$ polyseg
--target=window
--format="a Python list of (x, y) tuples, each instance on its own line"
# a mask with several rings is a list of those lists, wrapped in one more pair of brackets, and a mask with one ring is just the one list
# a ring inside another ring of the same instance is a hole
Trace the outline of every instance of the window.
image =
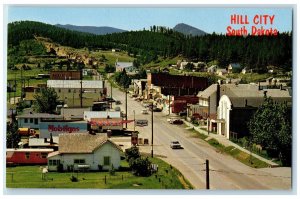
[(24, 123), (28, 123), (28, 118), (25, 118), (24, 121)]
[(108, 165), (109, 167), (110, 163), (110, 157), (109, 156), (105, 156), (104, 159), (104, 166), (107, 166)]
[(34, 123), (34, 124), (38, 124), (38, 118), (35, 118)]
[(85, 159), (74, 159), (74, 164), (85, 164)]
[(55, 166), (60, 164), (60, 160), (49, 160), (49, 166)]
[(59, 89), (58, 91), (60, 94), (61, 90), (61, 89)]
[(33, 118), (30, 118), (30, 123), (33, 123)]
[(28, 159), (30, 158), (30, 153), (28, 152), (25, 153), (25, 158)]
[(71, 89), (68, 89), (68, 92), (71, 93)]
[(49, 154), (45, 153), (41, 153), (41, 158), (47, 158), (47, 155)]

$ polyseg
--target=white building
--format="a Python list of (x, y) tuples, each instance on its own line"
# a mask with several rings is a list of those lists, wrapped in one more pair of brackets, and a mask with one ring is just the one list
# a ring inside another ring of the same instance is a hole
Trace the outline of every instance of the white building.
[(62, 115), (58, 115), (45, 113), (28, 113), (30, 114), (25, 114), (16, 116), (18, 122), (18, 126), (20, 127), (29, 128), (39, 129), (40, 127), (40, 123), (44, 120), (62, 119), (63, 119), (63, 117)]
[(108, 139), (106, 135), (100, 134), (77, 134), (64, 134), (59, 136), (59, 150), (48, 155), (48, 171), (57, 171), (59, 163), (63, 166), (63, 170), (70, 170), (70, 171), (83, 169), (88, 170), (99, 170), (100, 167), (104, 170), (108, 170), (113, 167), (117, 170), (120, 166), (122, 149), (112, 141)]
[(251, 84), (227, 84), (221, 85), (220, 92), (220, 97), (219, 104), (217, 111), (217, 133), (224, 136), (228, 139), (232, 136), (231, 133), (236, 133), (237, 137), (242, 137), (247, 134), (248, 129), (247, 124), (257, 109), (264, 101), (264, 97), (270, 97), (277, 103), (287, 103), (288, 106), (291, 107), (292, 101), (291, 90), (287, 89), (260, 89), (259, 85)]

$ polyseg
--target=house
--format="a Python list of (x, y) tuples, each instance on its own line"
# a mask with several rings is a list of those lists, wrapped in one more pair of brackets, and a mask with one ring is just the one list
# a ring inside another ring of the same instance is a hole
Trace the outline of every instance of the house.
[(219, 76), (222, 76), (228, 73), (227, 70), (228, 69), (224, 69), (218, 68), (220, 69), (217, 69), (215, 73)]
[(64, 134), (59, 136), (59, 150), (48, 155), (48, 171), (58, 171), (58, 165), (62, 165), (62, 169), (66, 171), (71, 171), (83, 169), (88, 170), (108, 170), (113, 167), (116, 169), (120, 168), (121, 155), (123, 151), (120, 147), (109, 139), (106, 135), (102, 134), (77, 134)]
[(228, 139), (235, 134), (235, 137), (242, 137), (248, 134), (249, 132), (247, 124), (257, 109), (263, 102), (265, 97), (270, 97), (277, 103), (287, 103), (290, 108), (292, 101), (291, 89), (261, 89), (258, 85), (254, 84), (226, 84), (220, 86), (220, 96), (219, 105), (217, 109), (217, 117), (216, 121), (217, 125), (217, 133), (224, 136)]
[(35, 129), (39, 129), (40, 127), (40, 123), (44, 120), (59, 119), (63, 119), (63, 116), (59, 115), (44, 113), (33, 113), (31, 112), (27, 114), (24, 114), (16, 116), (18, 122), (18, 126), (21, 127), (25, 127)]
[(237, 72), (235, 71), (240, 70), (241, 66), (239, 63), (230, 63), (228, 67), (227, 68), (227, 72), (230, 73)]
[(213, 123), (217, 116), (217, 109), (219, 98), (217, 90), (219, 89), (220, 85), (218, 84), (212, 84), (207, 88), (204, 91), (200, 91), (197, 96), (199, 99), (198, 104), (188, 105), (187, 116), (191, 118), (194, 116), (192, 115), (198, 115), (200, 119), (201, 118), (203, 119), (207, 119), (208, 123), (208, 130), (212, 132), (213, 128), (216, 129), (216, 124), (213, 124)]
[(133, 72), (135, 71), (135, 67), (133, 66), (133, 62), (120, 62), (116, 61), (115, 64), (116, 72), (122, 72), (124, 68), (126, 72)]
[(209, 73), (216, 73), (218, 67), (216, 66), (218, 65), (213, 65), (209, 67), (208, 66), (207, 71)]

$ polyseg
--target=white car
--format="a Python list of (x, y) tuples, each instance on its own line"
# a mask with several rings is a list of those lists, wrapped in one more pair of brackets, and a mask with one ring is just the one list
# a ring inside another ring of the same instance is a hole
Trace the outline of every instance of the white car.
[(148, 111), (149, 110), (145, 109), (140, 112), (143, 114), (148, 114)]
[(174, 149), (182, 149), (182, 147), (180, 143), (178, 142), (180, 141), (172, 141), (170, 145), (171, 148)]

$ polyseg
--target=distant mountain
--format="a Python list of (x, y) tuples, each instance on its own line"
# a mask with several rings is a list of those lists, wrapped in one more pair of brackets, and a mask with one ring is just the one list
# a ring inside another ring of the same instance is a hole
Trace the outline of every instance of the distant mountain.
[(67, 30), (72, 30), (81, 32), (90, 33), (98, 35), (102, 35), (114, 33), (119, 33), (126, 32), (128, 31), (116, 28), (104, 26), (99, 27), (93, 26), (78, 26), (67, 24), (66, 25), (56, 24), (55, 26), (62, 28), (69, 29)]
[(174, 30), (181, 33), (186, 34), (184, 35), (200, 36), (207, 34), (207, 33), (201, 30), (189, 25), (182, 23), (180, 23), (176, 25), (173, 29)]

